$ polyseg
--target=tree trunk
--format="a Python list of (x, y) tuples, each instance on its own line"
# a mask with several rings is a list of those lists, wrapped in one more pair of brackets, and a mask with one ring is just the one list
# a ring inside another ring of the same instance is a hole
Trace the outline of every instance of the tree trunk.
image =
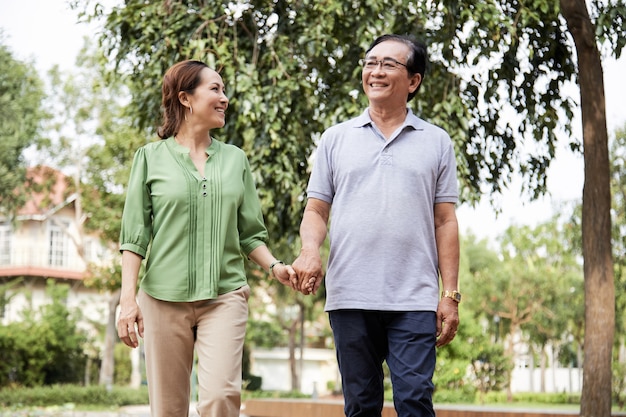
[(584, 0), (560, 0), (561, 11), (575, 42), (578, 59), (578, 71), (581, 99), (585, 172), (583, 195), (582, 229), (585, 285), (585, 321), (583, 382), (580, 417), (611, 417), (611, 356), (614, 337), (615, 315), (615, 293), (611, 241), (611, 221), (610, 212), (611, 204), (609, 159), (602, 63), (596, 42), (595, 31)]
[(299, 384), (298, 389), (301, 393), (303, 390), (303, 386), (302, 386), (304, 374), (304, 370), (305, 360), (304, 356), (305, 354), (305, 319), (306, 305), (301, 300), (297, 300), (297, 305), (298, 303), (300, 313), (299, 318), (300, 326), (299, 333), (299, 350), (300, 352), (299, 369), (298, 373), (299, 377)]
[[(515, 320), (512, 320), (509, 331), (509, 333), (505, 347), (505, 353), (506, 357), (514, 359), (515, 357), (515, 338), (517, 334), (519, 327)], [(506, 389), (506, 394), (507, 402), (512, 403), (513, 399), (512, 386), (512, 379), (513, 371), (508, 373), (508, 379)]]
[[(541, 375), (539, 378), (539, 392), (546, 392), (546, 346), (541, 344), (541, 349), (539, 350), (541, 353), (539, 364), (539, 367)], [(535, 393), (534, 385), (530, 385), (534, 388), (530, 391)], [(530, 377), (534, 380), (534, 372)], [(535, 363), (534, 358), (531, 362)]]
[(295, 352), (296, 352), (296, 336), (299, 319), (295, 318), (290, 324), (289, 329), (289, 358), (291, 378), (291, 390), (294, 392), (298, 391), (299, 383), (299, 378), (297, 368), (297, 364)]
[(117, 336), (116, 323), (116, 310), (120, 300), (121, 290), (119, 289), (113, 292), (109, 300), (109, 311), (106, 329), (104, 350), (100, 372), (99, 384), (108, 387), (112, 387), (114, 380), (114, 347)]

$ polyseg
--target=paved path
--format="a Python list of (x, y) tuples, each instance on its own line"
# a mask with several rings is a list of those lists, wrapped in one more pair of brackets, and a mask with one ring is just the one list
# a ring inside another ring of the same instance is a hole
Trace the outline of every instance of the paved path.
[[(23, 411), (9, 411), (11, 412), (0, 411), (0, 417), (150, 417), (149, 405), (137, 405), (135, 406), (128, 406), (122, 407), (117, 411), (80, 411), (64, 409), (63, 407), (53, 407), (42, 409)], [(199, 417), (195, 409), (195, 405), (191, 405), (190, 410), (189, 417)], [(247, 417), (241, 414), (240, 417)]]

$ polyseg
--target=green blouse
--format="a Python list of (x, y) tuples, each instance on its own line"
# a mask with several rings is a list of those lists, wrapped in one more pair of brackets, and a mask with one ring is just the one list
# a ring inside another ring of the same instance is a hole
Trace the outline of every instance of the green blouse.
[(189, 156), (189, 149), (178, 144), (173, 138), (147, 144), (138, 149), (135, 155), (128, 184), (120, 237), (120, 251), (131, 251), (147, 259), (146, 270), (139, 286), (152, 297), (165, 301), (184, 302), (215, 298), (220, 294), (235, 290), (246, 284), (245, 257), (258, 246), (266, 243), (268, 236), (264, 223), (260, 204), (247, 157), (240, 148), (214, 140), (207, 149), (209, 157), (205, 166), (205, 178), (201, 177)]

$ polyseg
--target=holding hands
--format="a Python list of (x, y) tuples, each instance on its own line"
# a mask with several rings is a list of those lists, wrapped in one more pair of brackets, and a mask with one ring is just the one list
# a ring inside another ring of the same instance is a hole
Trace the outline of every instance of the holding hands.
[(311, 294), (315, 295), (320, 285), (324, 275), (322, 267), (322, 261), (319, 251), (306, 249), (303, 248), (298, 258), (294, 261), (293, 266), (298, 278), (298, 286), (294, 288), (306, 295)]
[(284, 285), (289, 286), (295, 288), (298, 282), (298, 278), (294, 270), (291, 265), (286, 265), (281, 261), (277, 261), (270, 266), (270, 276), (273, 276), (280, 282)]
[(323, 277), (322, 262), (319, 252), (302, 250), (300, 256), (294, 261), (292, 265), (286, 265), (279, 261), (272, 264), (270, 268), (270, 276), (274, 277), (281, 283), (303, 293), (304, 295), (315, 294), (320, 286)]

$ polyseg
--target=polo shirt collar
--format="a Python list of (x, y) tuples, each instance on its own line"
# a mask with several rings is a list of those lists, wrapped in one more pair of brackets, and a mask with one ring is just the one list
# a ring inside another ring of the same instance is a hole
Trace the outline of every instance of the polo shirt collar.
[[(421, 124), (423, 123), (422, 120), (415, 115), (414, 114), (411, 109), (407, 107), (407, 114), (403, 126), (404, 127), (410, 126), (412, 128), (416, 130), (422, 129)], [(363, 127), (374, 124), (369, 114), (369, 107), (362, 112), (362, 114), (354, 119), (354, 127)]]

